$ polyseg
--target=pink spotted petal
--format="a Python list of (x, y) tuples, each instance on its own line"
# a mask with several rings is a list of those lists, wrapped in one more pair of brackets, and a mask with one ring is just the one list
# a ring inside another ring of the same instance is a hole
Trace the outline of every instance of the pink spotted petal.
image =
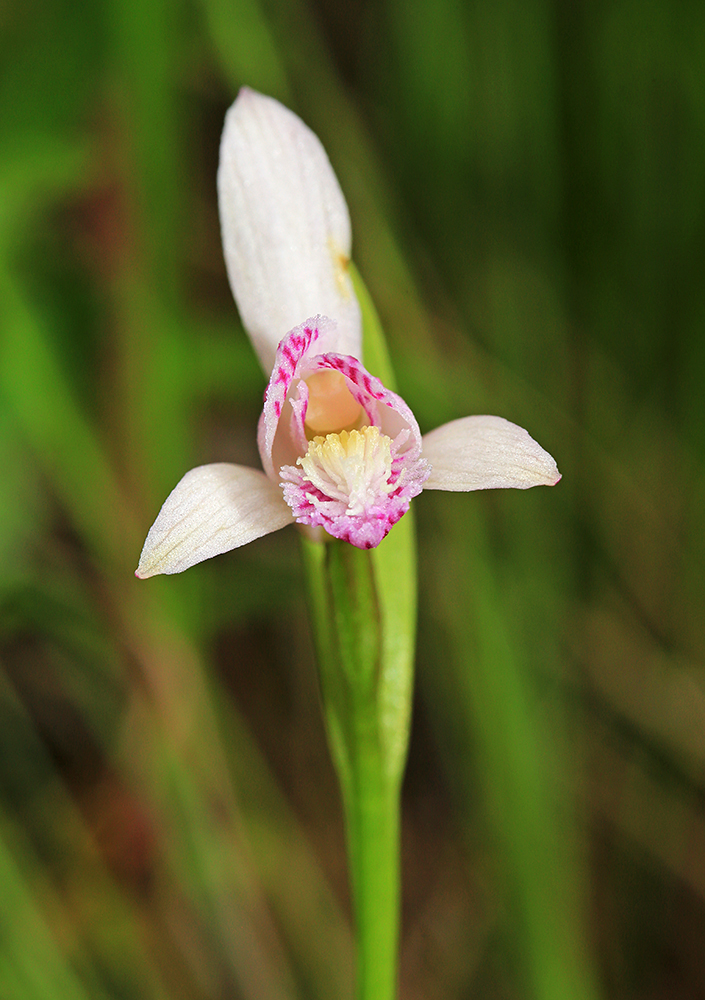
[(335, 340), (336, 325), (326, 317), (318, 315), (308, 320), (291, 330), (281, 341), (277, 349), (274, 367), (265, 393), (264, 406), (258, 429), (258, 445), (264, 470), (271, 479), (277, 479), (277, 469), (283, 464), (290, 464), (300, 453), (301, 440), (292, 440), (289, 434), (279, 436), (277, 457), (273, 455), (276, 435), (282, 415), (288, 432), (292, 406), (286, 397), (295, 378), (300, 378), (300, 369), (302, 361), (314, 352), (319, 354), (318, 347), (321, 343), (329, 343)]

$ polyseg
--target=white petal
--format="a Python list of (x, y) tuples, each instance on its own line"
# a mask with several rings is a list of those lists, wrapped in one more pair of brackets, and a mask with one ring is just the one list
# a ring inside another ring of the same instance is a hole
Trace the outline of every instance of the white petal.
[(351, 228), (346, 202), (323, 147), (314, 133), (293, 113), (273, 99), (243, 88), (227, 114), (221, 143), (218, 188), (223, 245), (229, 280), (244, 324), (268, 376), (272, 368), (278, 343), (288, 331), (311, 315), (326, 314), (337, 322), (336, 343), (323, 345), (321, 350), (361, 356), (361, 313), (346, 266), (351, 254)]
[(524, 429), (500, 417), (492, 416), (470, 416), (446, 424), (424, 436), (422, 454), (431, 464), (432, 470), (424, 488), (460, 491), (500, 488), (527, 488), (538, 485), (555, 485), (561, 478), (554, 460)]
[(197, 467), (185, 475), (166, 500), (148, 534), (136, 574), (141, 579), (163, 573), (171, 574), (180, 572), (199, 562), (238, 547), (293, 522), (293, 515), (283, 498), (281, 489), (258, 470), (230, 464), (221, 463)]

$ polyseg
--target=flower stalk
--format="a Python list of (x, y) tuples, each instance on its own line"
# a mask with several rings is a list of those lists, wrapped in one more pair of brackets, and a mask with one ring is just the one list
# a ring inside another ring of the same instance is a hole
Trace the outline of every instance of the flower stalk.
[[(397, 701), (397, 727), (390, 742), (389, 719), (384, 719), (384, 690), (389, 684), (390, 668), (399, 667), (384, 656), (383, 625), (373, 554), (337, 540), (327, 543), (303, 539), (303, 548), (320, 679), (322, 702), (331, 751), (341, 784), (357, 944), (357, 1000), (391, 1000), (395, 997), (400, 898), (399, 849), (400, 788), (408, 733), (408, 696), (403, 705)], [(411, 693), (411, 667), (407, 663), (406, 694)]]

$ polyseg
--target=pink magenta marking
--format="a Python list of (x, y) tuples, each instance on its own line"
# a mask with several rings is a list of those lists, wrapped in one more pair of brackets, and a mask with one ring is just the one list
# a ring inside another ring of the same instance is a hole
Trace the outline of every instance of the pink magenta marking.
[[(312, 325), (301, 329), (296, 328), (285, 336), (278, 346), (274, 368), (265, 394), (263, 414), (263, 429), (260, 441), (260, 451), (265, 470), (269, 476), (274, 475), (271, 456), (274, 439), (290, 386), (294, 380), (297, 368), (311, 346), (319, 337), (318, 326)], [(304, 440), (303, 433), (299, 436)]]

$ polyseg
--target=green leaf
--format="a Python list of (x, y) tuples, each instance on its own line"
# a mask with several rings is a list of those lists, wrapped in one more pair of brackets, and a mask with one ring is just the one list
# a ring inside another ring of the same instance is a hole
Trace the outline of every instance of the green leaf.
[[(386, 752), (385, 761), (389, 776), (400, 780), (403, 773), (408, 743), (411, 701), (413, 692), (413, 669), (415, 649), (417, 600), (417, 572), (415, 527), (413, 506), (372, 554), (381, 623), (382, 644), (378, 709)], [(396, 382), (386, 342), (374, 304), (357, 269), (351, 263), (351, 274), (363, 316), (363, 361), (370, 372), (380, 378), (388, 389), (396, 390)]]

